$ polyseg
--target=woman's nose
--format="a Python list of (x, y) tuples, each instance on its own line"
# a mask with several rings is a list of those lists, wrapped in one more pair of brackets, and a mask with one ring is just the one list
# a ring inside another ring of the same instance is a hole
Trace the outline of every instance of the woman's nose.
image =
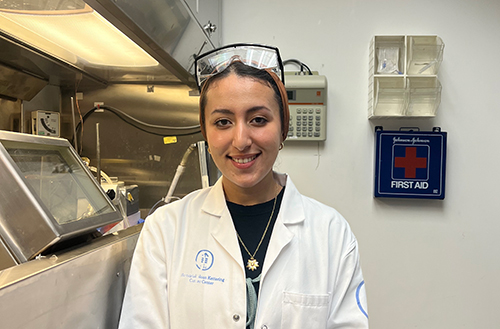
[(233, 139), (232, 144), (237, 150), (242, 151), (243, 151), (250, 146), (252, 142), (249, 129), (250, 129), (247, 125), (243, 124), (237, 124), (234, 131)]

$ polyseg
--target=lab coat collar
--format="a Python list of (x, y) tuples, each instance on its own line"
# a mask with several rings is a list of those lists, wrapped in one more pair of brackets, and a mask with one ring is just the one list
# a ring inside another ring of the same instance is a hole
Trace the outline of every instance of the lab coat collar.
[[(274, 172), (274, 176), (280, 185), (286, 186), (285, 191), (280, 209), (280, 213), (279, 216), (284, 224), (295, 224), (303, 221), (305, 217), (301, 196), (297, 189), (288, 175)], [(222, 184), (222, 178), (221, 176), (209, 192), (209, 193), (202, 206), (203, 211), (214, 216), (221, 217), (227, 207)]]
[(266, 255), (264, 266), (262, 270), (262, 278), (261, 284), (263, 284), (268, 273), (282, 251), (293, 239), (294, 235), (288, 226), (295, 224), (298, 224), (304, 221), (305, 217), (302, 197), (289, 177), (285, 174), (274, 173), (275, 177), (281, 186), (286, 186), (279, 212), (273, 231)]
[(212, 215), (220, 217), (226, 207), (226, 202), (223, 189), (222, 182), (222, 177), (217, 180), (217, 181), (214, 185), (210, 190), (202, 206), (202, 211)]
[(201, 209), (208, 214), (218, 218), (218, 222), (211, 231), (211, 234), (236, 262), (244, 276), (244, 270), (242, 257), (237, 238), (236, 238), (234, 225), (231, 216), (227, 207), (222, 185), (222, 179), (219, 179), (209, 192), (203, 204)]
[(286, 186), (282, 202), (279, 213), (278, 218), (284, 224), (296, 224), (304, 221), (305, 217), (303, 203), (302, 198), (299, 192), (287, 174), (283, 174), (274, 172), (274, 176), (278, 181), (281, 186)]

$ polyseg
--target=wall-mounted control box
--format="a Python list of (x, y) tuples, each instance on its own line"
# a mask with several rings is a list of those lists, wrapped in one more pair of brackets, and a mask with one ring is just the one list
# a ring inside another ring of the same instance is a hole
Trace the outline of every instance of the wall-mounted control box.
[(32, 134), (37, 135), (57, 137), (60, 137), (60, 113), (40, 110), (31, 112)]
[(324, 141), (326, 138), (326, 108), (327, 86), (327, 81), (325, 76), (316, 74), (310, 75), (294, 75), (286, 73), (285, 78), (285, 86), (287, 91), (290, 113), (289, 131), (287, 141)]

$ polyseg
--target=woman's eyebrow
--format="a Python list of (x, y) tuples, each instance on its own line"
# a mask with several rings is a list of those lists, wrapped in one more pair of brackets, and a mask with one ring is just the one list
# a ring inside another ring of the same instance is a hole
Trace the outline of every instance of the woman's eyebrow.
[[(228, 109), (215, 109), (210, 113), (211, 115), (216, 114), (234, 115), (234, 112)], [(253, 113), (262, 110), (271, 111), (268, 107), (264, 106), (254, 106), (245, 111), (248, 113)]]
[(234, 112), (230, 110), (226, 109), (217, 109), (213, 110), (210, 114), (212, 115), (215, 114), (224, 114), (228, 115), (230, 114), (234, 114)]
[(257, 106), (253, 107), (247, 110), (248, 113), (251, 113), (256, 112), (260, 110), (265, 110), (271, 112), (271, 111), (268, 107), (264, 106)]

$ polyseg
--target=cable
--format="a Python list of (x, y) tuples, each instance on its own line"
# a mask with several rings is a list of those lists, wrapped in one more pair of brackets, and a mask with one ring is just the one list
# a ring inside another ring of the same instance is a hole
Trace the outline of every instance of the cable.
[[(79, 74), (79, 78), (76, 82), (75, 89), (75, 100), (76, 106), (79, 116), (80, 121), (78, 122), (83, 124), (83, 120), (81, 112), (79, 105), (77, 94), (78, 90), (80, 84), (83, 79), (83, 75), (81, 74)], [(80, 140), (79, 147), (77, 143), (77, 148), (76, 150), (79, 155), (82, 151), (83, 147), (83, 141)], [(83, 125), (82, 127), (82, 137), (83, 135)], [(76, 133), (76, 128), (75, 130), (75, 135)]]
[[(110, 112), (126, 123), (144, 132), (155, 135), (160, 136), (165, 136), (165, 133), (159, 133), (148, 130), (140, 126), (140, 125), (155, 129), (176, 130), (187, 130), (198, 129), (192, 132), (186, 133), (177, 133), (174, 135), (181, 136), (193, 135), (200, 132), (200, 126), (198, 125), (182, 127), (177, 127), (156, 125), (150, 124), (139, 120), (131, 116), (120, 110), (110, 106), (100, 105), (89, 110), (83, 117), (81, 121), (76, 128), (76, 134), (78, 135), (79, 131), (81, 130), (79, 141), (83, 141), (83, 126), (88, 117), (94, 113), (98, 110), (105, 110)], [(75, 137), (73, 135), (72, 144)], [(131, 120), (132, 122), (128, 121)]]
[[(166, 204), (163, 198), (162, 198), (156, 202), (151, 208), (146, 216), (146, 218), (150, 215), (158, 208)], [(176, 199), (176, 200), (180, 200), (182, 198), (175, 196), (173, 196), (169, 199), (171, 200)]]
[(299, 65), (300, 67), (301, 72), (304, 72), (304, 68), (308, 71), (309, 75), (313, 75), (312, 72), (308, 66), (304, 63), (299, 60), (295, 59), (289, 59), (284, 61), (283, 62), (283, 66), (284, 66), (288, 64), (293, 63)]
[(163, 197), (162, 199), (158, 200), (150, 209), (146, 217), (146, 218), (150, 215), (156, 210), (158, 205), (161, 203), (164, 203), (161, 205), (167, 204), (164, 201)]
[(111, 111), (115, 111), (126, 117), (139, 124), (143, 125), (147, 127), (158, 129), (162, 129), (181, 130), (196, 129), (200, 127), (199, 125), (189, 126), (185, 127), (181, 127), (167, 126), (150, 124), (139, 120), (120, 110), (109, 106), (101, 106), (98, 108)]

